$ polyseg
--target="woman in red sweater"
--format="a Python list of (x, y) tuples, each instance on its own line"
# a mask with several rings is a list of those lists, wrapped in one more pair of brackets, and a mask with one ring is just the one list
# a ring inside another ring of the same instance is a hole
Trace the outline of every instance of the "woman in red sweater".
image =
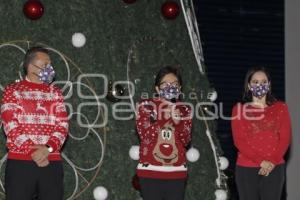
[(265, 68), (257, 67), (248, 71), (245, 80), (245, 90), (243, 99), (243, 103), (239, 103), (233, 108), (232, 115), (232, 130), (234, 142), (238, 152), (236, 171), (236, 182), (239, 194), (240, 200), (280, 200), (283, 187), (285, 180), (285, 165), (284, 156), (289, 146), (291, 139), (291, 126), (289, 114), (287, 106), (284, 102), (278, 101), (272, 96), (271, 89), (271, 79), (269, 74)]
[(186, 147), (189, 143), (191, 139), (191, 108), (179, 100), (182, 82), (181, 77), (177, 69), (172, 67), (164, 67), (159, 71), (155, 81), (155, 88), (160, 97), (149, 99), (145, 99), (140, 102), (138, 106), (138, 110), (136, 122), (137, 130), (140, 140), (140, 159), (137, 168), (137, 174), (140, 180), (141, 190), (143, 200), (183, 200), (186, 180), (187, 176), (186, 153)]

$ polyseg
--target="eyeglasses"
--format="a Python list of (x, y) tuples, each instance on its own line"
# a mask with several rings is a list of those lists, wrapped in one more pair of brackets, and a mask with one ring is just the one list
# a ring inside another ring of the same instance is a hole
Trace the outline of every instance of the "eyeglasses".
[(168, 86), (180, 87), (180, 85), (178, 81), (175, 81), (171, 83), (167, 82), (164, 82), (160, 83), (159, 87), (162, 88), (164, 88)]

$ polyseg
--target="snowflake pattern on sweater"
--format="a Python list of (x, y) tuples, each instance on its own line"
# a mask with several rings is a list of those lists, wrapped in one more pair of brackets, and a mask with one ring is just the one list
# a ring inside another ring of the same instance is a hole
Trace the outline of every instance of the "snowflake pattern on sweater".
[(61, 160), (60, 150), (66, 139), (68, 132), (68, 117), (62, 93), (60, 89), (52, 85), (32, 83), (27, 80), (22, 80), (22, 81), (8, 85), (4, 90), (1, 105), (1, 115), (4, 131), (7, 137), (8, 159), (27, 160), (32, 160), (31, 156), (32, 150), (30, 147), (34, 145), (50, 145), (54, 150), (48, 157), (49, 160)]

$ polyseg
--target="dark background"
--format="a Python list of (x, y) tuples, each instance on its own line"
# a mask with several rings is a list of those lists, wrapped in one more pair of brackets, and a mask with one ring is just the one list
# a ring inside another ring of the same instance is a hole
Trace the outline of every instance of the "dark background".
[[(204, 55), (209, 79), (216, 89), (218, 93), (218, 103), (223, 102), (225, 116), (230, 116), (233, 105), (240, 100), (243, 89), (244, 77), (248, 69), (253, 66), (265, 66), (271, 72), (273, 92), (278, 99), (284, 100), (285, 77), (284, 62), (284, 0), (268, 0), (264, 1), (254, 0), (232, 0), (228, 1), (220, 0), (198, 0), (193, 2), (195, 3), (201, 37), (203, 43)], [(234, 174), (236, 151), (234, 147), (231, 134), (230, 121), (220, 120), (218, 122), (218, 129), (217, 133), (226, 157), (230, 160), (230, 166), (227, 172), (232, 195), (232, 199), (237, 199), (234, 183)]]

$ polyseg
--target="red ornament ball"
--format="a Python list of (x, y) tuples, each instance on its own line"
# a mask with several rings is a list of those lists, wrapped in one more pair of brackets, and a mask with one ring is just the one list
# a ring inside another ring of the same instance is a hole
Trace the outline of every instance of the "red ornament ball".
[(129, 4), (135, 3), (137, 0), (123, 0), (124, 3)]
[(161, 8), (161, 11), (164, 17), (168, 19), (174, 19), (178, 16), (180, 12), (180, 8), (177, 2), (173, 1), (168, 1), (164, 3)]
[(42, 17), (44, 12), (44, 7), (42, 3), (38, 0), (29, 0), (24, 4), (23, 8), (23, 12), (26, 17), (32, 20), (36, 20)]

